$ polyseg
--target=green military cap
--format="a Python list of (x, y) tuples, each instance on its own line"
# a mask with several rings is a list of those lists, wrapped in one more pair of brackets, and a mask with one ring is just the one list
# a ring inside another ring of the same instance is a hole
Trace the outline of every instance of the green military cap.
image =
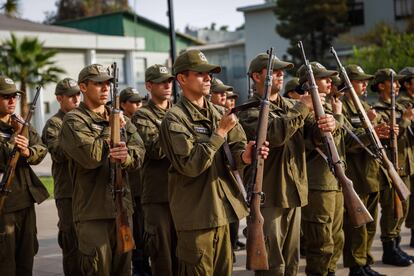
[(173, 65), (173, 71), (174, 75), (186, 71), (204, 72), (215, 73), (221, 73), (221, 67), (217, 65), (209, 64), (207, 59), (201, 51), (197, 50), (189, 50), (180, 54), (177, 58)]
[(231, 98), (236, 99), (238, 98), (238, 94), (232, 91), (226, 91), (226, 98), (229, 99), (233, 99)]
[[(269, 55), (265, 53), (261, 53), (256, 56), (250, 63), (248, 73), (250, 77), (252, 73), (256, 72), (260, 72), (267, 67), (269, 56)], [(274, 55), (273, 64), (273, 70), (291, 69), (294, 67), (293, 63), (282, 61), (275, 56)]]
[(294, 91), (300, 84), (299, 82), (299, 78), (295, 77), (293, 78), (286, 83), (285, 88), (285, 94), (287, 94), (287, 92)]
[(167, 80), (173, 80), (174, 76), (168, 71), (167, 67), (164, 66), (159, 64), (155, 64), (147, 68), (145, 72), (145, 82), (161, 83)]
[(23, 94), (23, 92), (17, 89), (14, 81), (6, 76), (0, 76), (0, 95), (9, 95), (17, 93)]
[(355, 64), (350, 64), (344, 67), (350, 80), (372, 80), (374, 77), (374, 75), (368, 74), (365, 73), (363, 69), (359, 66)]
[(80, 89), (77, 82), (73, 79), (69, 78), (65, 78), (57, 83), (55, 90), (55, 95), (61, 95), (72, 96), (77, 94), (80, 93)]
[(128, 88), (123, 89), (120, 94), (120, 102), (127, 102), (125, 101), (134, 102), (138, 102), (142, 101), (142, 97), (140, 96), (138, 91), (134, 88), (130, 87), (126, 87)]
[(211, 86), (210, 91), (213, 93), (220, 93), (228, 91), (233, 91), (233, 87), (231, 86), (225, 85), (220, 79), (214, 78), (213, 77), (211, 84)]
[(331, 77), (332, 82), (336, 87), (340, 86), (343, 82), (341, 78), (340, 79), (339, 75), (336, 75)]
[(108, 69), (103, 66), (99, 64), (93, 64), (85, 67), (80, 71), (78, 78), (78, 83), (84, 82), (86, 80), (90, 80), (98, 82), (101, 82), (113, 79), (113, 77), (108, 74)]
[[(322, 65), (318, 62), (311, 62), (310, 64), (315, 78), (321, 78), (337, 76), (338, 72), (333, 70), (329, 70), (327, 69)], [(306, 67), (307, 66), (303, 65), (297, 70), (297, 75), (299, 78), (300, 83), (302, 84), (307, 81), (306, 72)]]
[(404, 76), (403, 80), (409, 79), (414, 77), (414, 67), (406, 67), (404, 68), (400, 71), (399, 71), (398, 75), (400, 75)]
[(393, 69), (389, 68), (384, 68), (376, 71), (374, 78), (371, 85), (371, 90), (375, 92), (378, 92), (378, 84), (381, 83), (382, 83), (388, 80), (390, 81), (391, 79), (391, 74), (395, 75), (394, 76), (394, 81), (398, 81), (404, 78), (404, 75), (398, 75)]

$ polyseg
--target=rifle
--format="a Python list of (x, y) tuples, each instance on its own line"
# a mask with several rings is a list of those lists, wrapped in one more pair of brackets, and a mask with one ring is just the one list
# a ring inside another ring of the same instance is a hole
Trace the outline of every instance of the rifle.
[[(0, 214), (1, 214), (4, 206), (5, 200), (7, 196), (11, 191), (11, 187), (14, 181), (16, 167), (20, 156), (20, 152), (16, 144), (13, 148), (9, 156), (5, 173), (3, 175), (0, 184)], [(41, 88), (39, 85), (36, 89), (36, 93), (31, 105), (28, 113), (24, 122), (19, 122), (23, 124), (23, 125), (18, 135), (26, 135), (32, 117), (35, 111), (37, 101), (40, 93)]]
[[(336, 52), (332, 46), (331, 48), (331, 52), (335, 58), (337, 64), (342, 77), (346, 88), (349, 92), (352, 100), (356, 108), (364, 129), (371, 141), (371, 146), (374, 150), (375, 155), (381, 160), (381, 163), (387, 171), (391, 179), (391, 183), (395, 190), (400, 200), (404, 201), (408, 199), (410, 192), (399, 175), (397, 171), (397, 167), (395, 167), (393, 162), (390, 161), (388, 157), (385, 149), (382, 144), (369, 119), (361, 102), (352, 85), (344, 67), (342, 65), (338, 57)], [(395, 100), (395, 92), (394, 94), (394, 102)], [(393, 129), (390, 130), (393, 132)]]
[(269, 108), (269, 99), (271, 91), (273, 67), (273, 47), (268, 52), (269, 58), (267, 66), (267, 72), (265, 82), (263, 98), (261, 101), (257, 128), (256, 132), (257, 134), (252, 163), (251, 167), (253, 171), (252, 176), (247, 186), (248, 188), (248, 196), (247, 200), (250, 207), (250, 213), (247, 222), (247, 240), (246, 249), (247, 253), (246, 262), (246, 268), (249, 270), (269, 270), (268, 257), (265, 245), (263, 229), (264, 223), (264, 219), (261, 213), (260, 206), (264, 199), (264, 194), (262, 190), (262, 186), (264, 169), (264, 160), (260, 154), (260, 147), (266, 142), (268, 124)]
[[(391, 85), (391, 103), (390, 126), (390, 142), (391, 160), (394, 167), (397, 173), (399, 169), (398, 164), (398, 143), (397, 136), (393, 128), (397, 125), (396, 120), (396, 100), (395, 93), (393, 85), (394, 81), (394, 74), (395, 73), (391, 72), (391, 81), (390, 79)], [(398, 196), (394, 196), (394, 217), (398, 220), (403, 217), (403, 207), (400, 199)]]
[[(333, 173), (342, 187), (343, 191), (345, 206), (349, 214), (351, 224), (355, 227), (359, 227), (374, 220), (353, 188), (353, 182), (346, 176), (342, 160), (340, 159), (338, 151), (333, 138), (332, 133), (321, 131), (322, 139), (324, 145), (326, 149), (327, 159), (329, 165)], [(318, 90), (311, 66), (306, 57), (303, 46), (301, 41), (298, 41), (298, 47), (300, 48), (306, 69), (307, 79), (310, 85), (310, 89), (315, 115), (317, 119), (326, 114), (325, 113), (323, 106), (320, 100)]]
[[(125, 253), (135, 248), (135, 245), (132, 233), (126, 208), (123, 204), (123, 199), (126, 189), (123, 183), (123, 170), (122, 172), (120, 161), (110, 158), (111, 186), (113, 189), (113, 195), (115, 203), (116, 215), (117, 243), (118, 252)], [(121, 142), (120, 110), (120, 101), (118, 91), (118, 77), (119, 71), (116, 62), (111, 65), (113, 73), (113, 85), (111, 86), (112, 94), (112, 108), (110, 117), (111, 137), (111, 148), (119, 146)]]

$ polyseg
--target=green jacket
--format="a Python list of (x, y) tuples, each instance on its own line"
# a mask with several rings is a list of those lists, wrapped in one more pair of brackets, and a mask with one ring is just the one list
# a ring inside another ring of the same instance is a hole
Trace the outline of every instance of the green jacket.
[[(61, 145), (67, 156), (71, 159), (69, 171), (73, 182), (73, 194), (72, 201), (74, 221), (81, 221), (99, 219), (110, 219), (115, 217), (115, 208), (110, 181), (109, 146), (110, 132), (109, 121), (96, 113), (89, 110), (82, 101), (79, 107), (67, 113), (64, 118), (60, 137)], [(127, 119), (126, 130), (126, 142), (129, 154), (126, 161), (120, 166), (127, 170), (134, 170), (141, 166), (144, 158), (145, 151), (143, 143), (132, 123)], [(124, 205), (132, 215), (132, 204), (129, 186), (125, 184), (127, 188), (124, 197)], [(109, 115), (110, 111), (106, 106), (106, 111)]]
[(59, 144), (59, 134), (62, 127), (63, 119), (65, 113), (61, 110), (60, 110), (47, 121), (42, 133), (42, 139), (44, 144), (47, 145), (48, 150), (52, 158), (52, 172), (54, 183), (54, 195), (55, 199), (72, 198), (72, 191), (73, 193), (72, 183), (70, 179), (69, 166), (69, 161), (64, 153), (62, 148)]
[[(363, 150), (358, 152), (347, 151), (347, 168), (346, 172), (348, 177), (353, 181), (355, 190), (359, 194), (366, 194), (380, 191), (381, 190), (390, 185), (390, 182), (387, 171), (381, 166), (379, 161)], [(343, 99), (343, 114), (351, 124), (353, 128), (364, 128), (358, 114), (357, 110), (353, 103), (352, 99), (345, 97)], [(365, 110), (367, 111), (371, 108), (366, 101), (360, 100)], [(376, 115), (378, 116), (372, 124), (375, 125), (380, 121), (380, 115)]]
[(142, 171), (143, 175), (142, 181), (143, 187), (141, 198), (141, 203), (164, 203), (168, 202), (168, 168), (170, 167), (171, 163), (161, 149), (159, 138), (159, 128), (167, 110), (164, 110), (158, 107), (150, 100), (147, 105), (139, 109), (134, 115), (132, 120), (144, 142), (146, 151), (146, 155)]
[[(399, 169), (398, 171), (401, 176), (409, 176), (414, 174), (414, 158), (409, 136), (409, 129), (411, 126), (411, 121), (407, 120), (403, 118), (403, 114), (405, 110), (404, 106), (396, 102), (396, 119), (399, 126), (398, 145), (398, 163)], [(375, 110), (380, 114), (383, 121), (388, 123), (390, 121), (391, 109), (391, 105), (390, 101), (385, 102), (381, 98), (374, 106)], [(389, 139), (384, 139), (384, 144), (389, 145), (390, 141)]]
[[(397, 100), (397, 102), (406, 108), (410, 108), (408, 107), (414, 108), (414, 97), (409, 95), (406, 91), (400, 91), (399, 96)], [(411, 125), (407, 128), (408, 132), (409, 141), (411, 145), (412, 150), (414, 153), (414, 120), (411, 120)]]
[[(169, 159), (172, 165), (169, 170), (169, 183), (168, 192), (171, 211), (177, 231), (203, 229), (221, 226), (239, 220), (247, 215), (247, 207), (242, 195), (236, 186), (236, 182), (228, 167), (222, 147), (225, 140), (214, 132), (224, 111), (206, 100), (204, 108), (196, 107), (184, 97), (179, 103), (168, 111), (161, 124), (160, 133), (160, 142), (163, 151)], [(237, 165), (240, 169), (245, 166), (241, 157), (246, 145), (245, 133), (238, 123), (228, 134), (227, 139), (232, 153)]]
[[(304, 134), (305, 130), (310, 131), (315, 128), (319, 132), (314, 120), (310, 115), (310, 110), (303, 104), (297, 101), (279, 97), (275, 102), (270, 102), (269, 109), (269, 120), (267, 130), (267, 138), (270, 150), (269, 155), (264, 164), (263, 192), (265, 193), (266, 199), (262, 207), (273, 207), (288, 208), (304, 206), (308, 203), (308, 189)], [(239, 119), (246, 133), (248, 140), (254, 140), (256, 136), (257, 126), (259, 117), (260, 107), (247, 109), (239, 113)], [(251, 180), (251, 167), (246, 172), (245, 181)], [(250, 101), (254, 101), (261, 100), (260, 95), (254, 94)]]
[[(43, 184), (36, 175), (31, 168), (30, 165), (37, 165), (43, 160), (47, 153), (47, 149), (43, 144), (39, 136), (34, 128), (30, 126), (28, 134), (30, 155), (28, 158), (20, 157), (16, 167), (14, 182), (11, 187), (11, 191), (5, 200), (4, 211), (5, 213), (17, 211), (32, 206), (34, 202), (39, 204), (48, 198), (49, 194)], [(13, 128), (9, 125), (1, 121), (0, 122), (0, 170), (3, 174), (5, 172), (8, 160), (14, 146), (10, 141), (14, 134), (16, 135)]]

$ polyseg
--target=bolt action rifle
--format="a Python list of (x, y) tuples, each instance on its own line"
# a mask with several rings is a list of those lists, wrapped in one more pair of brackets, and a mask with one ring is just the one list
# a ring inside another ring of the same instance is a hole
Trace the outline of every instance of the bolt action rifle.
[(254, 149), (254, 153), (251, 167), (253, 172), (249, 182), (247, 185), (248, 189), (248, 196), (247, 201), (250, 207), (250, 212), (247, 221), (247, 240), (246, 249), (247, 253), (246, 266), (248, 270), (269, 270), (267, 250), (266, 250), (263, 230), (264, 220), (260, 209), (261, 205), (264, 200), (264, 194), (262, 190), (264, 167), (264, 160), (260, 154), (260, 147), (266, 142), (268, 124), (269, 108), (269, 100), (272, 84), (273, 62), (273, 47), (268, 52), (269, 58), (267, 66), (267, 72), (265, 82), (263, 97), (260, 104), (260, 108), (257, 128), (256, 133), (256, 141)]
[[(7, 195), (12, 191), (11, 187), (14, 181), (16, 167), (20, 156), (20, 152), (16, 144), (14, 146), (11, 153), (10, 153), (5, 172), (2, 177), (0, 184), (0, 215), (2, 212)], [(28, 130), (30, 123), (32, 117), (35, 111), (37, 101), (40, 93), (41, 88), (40, 86), (36, 88), (36, 93), (31, 105), (30, 109), (27, 115), (25, 120), (20, 122), (18, 118), (12, 115), (14, 120), (16, 120), (23, 125), (18, 134), (27, 136)]]
[[(350, 219), (351, 224), (355, 227), (359, 227), (374, 220), (353, 188), (353, 182), (346, 176), (344, 167), (333, 138), (332, 133), (328, 132), (322, 132), (321, 130), (322, 139), (324, 146), (325, 146), (328, 164), (338, 181), (342, 187), (343, 191), (345, 205)], [(301, 51), (306, 70), (307, 79), (309, 83), (310, 89), (315, 115), (317, 119), (326, 114), (325, 113), (323, 106), (320, 100), (318, 90), (311, 66), (306, 57), (303, 46), (301, 41), (299, 40), (298, 45)]]
[[(371, 147), (375, 155), (381, 162), (381, 163), (387, 171), (389, 176), (391, 179), (391, 183), (395, 190), (399, 198), (399, 200), (404, 201), (408, 199), (410, 192), (399, 175), (397, 171), (397, 167), (393, 160), (398, 161), (396, 155), (392, 157), (393, 161), (390, 161), (387, 155), (386, 151), (381, 142), (371, 123), (361, 102), (352, 85), (344, 67), (342, 65), (336, 52), (332, 46), (331, 48), (331, 52), (335, 58), (338, 67), (340, 72), (346, 88), (349, 92), (352, 100), (356, 108), (364, 129), (370, 139), (371, 143)], [(390, 138), (393, 132), (395, 137), (394, 129), (391, 126), (391, 131)], [(394, 137), (391, 141), (393, 140), (398, 141)], [(395, 92), (394, 94), (394, 103), (395, 101)], [(397, 153), (398, 149), (394, 152)], [(394, 117), (395, 119), (395, 112)], [(395, 105), (394, 108), (395, 111)]]
[[(111, 186), (113, 190), (113, 194), (115, 203), (116, 215), (117, 243), (117, 248), (119, 252), (125, 253), (135, 248), (135, 245), (129, 220), (127, 211), (123, 203), (123, 198), (126, 191), (123, 180), (124, 173), (121, 167), (120, 161), (110, 158), (111, 182)], [(120, 145), (121, 141), (120, 111), (120, 101), (118, 91), (118, 77), (119, 71), (115, 62), (112, 64), (113, 80), (113, 85), (111, 86), (112, 94), (112, 108), (110, 118), (111, 135), (110, 140), (111, 147), (116, 147)]]

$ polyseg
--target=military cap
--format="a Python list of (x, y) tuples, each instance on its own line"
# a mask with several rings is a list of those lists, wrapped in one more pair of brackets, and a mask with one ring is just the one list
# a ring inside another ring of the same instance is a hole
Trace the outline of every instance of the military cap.
[[(250, 77), (254, 72), (260, 72), (267, 67), (269, 56), (269, 55), (265, 53), (261, 53), (256, 56), (250, 63), (248, 73)], [(293, 63), (282, 61), (275, 56), (274, 55), (273, 64), (273, 70), (291, 69), (294, 67)]]
[(392, 72), (394, 76), (394, 81), (398, 81), (404, 78), (404, 77), (405, 76), (396, 74), (396, 73), (393, 69), (389, 68), (384, 68), (376, 71), (374, 78), (371, 85), (371, 90), (375, 92), (378, 92), (378, 84), (381, 83), (382, 83), (388, 80), (390, 81), (391, 80), (391, 76)]
[(159, 64), (155, 64), (147, 68), (145, 72), (145, 82), (161, 83), (167, 80), (173, 80), (174, 76), (168, 71), (167, 67), (164, 66)]
[(355, 64), (350, 64), (344, 67), (350, 80), (372, 80), (374, 77), (374, 75), (368, 74), (365, 73), (363, 69), (359, 66)]
[(17, 93), (23, 94), (23, 92), (17, 89), (14, 81), (6, 76), (0, 76), (0, 95), (9, 95)]
[(78, 76), (78, 83), (84, 82), (86, 80), (90, 80), (98, 82), (101, 82), (114, 79), (113, 78), (113, 77), (108, 74), (107, 68), (99, 64), (93, 64), (85, 67), (81, 70)]
[(341, 78), (340, 79), (339, 75), (336, 75), (331, 77), (332, 82), (336, 87), (340, 86), (343, 82)]
[(220, 79), (214, 78), (213, 77), (211, 84), (210, 92), (211, 91), (213, 93), (217, 92), (218, 93), (229, 91), (233, 91), (233, 87), (231, 86), (225, 85)]
[(299, 80), (299, 78), (295, 77), (293, 78), (286, 83), (285, 87), (285, 91), (286, 93), (292, 91), (293, 91), (300, 85)]
[(80, 93), (80, 89), (77, 82), (74, 80), (70, 78), (66, 78), (64, 79), (59, 81), (56, 86), (55, 91), (55, 95), (61, 95), (72, 96), (77, 94)]
[[(311, 62), (310, 64), (315, 78), (321, 78), (337, 76), (338, 72), (333, 70), (329, 70), (327, 69), (322, 65), (318, 62)], [(297, 77), (298, 76), (300, 80), (299, 79), (300, 84), (302, 84), (307, 81), (306, 72), (306, 67), (307, 66), (303, 65), (298, 69), (297, 73)]]
[(403, 76), (405, 77), (401, 80), (404, 80), (409, 79), (414, 77), (414, 67), (407, 67), (403, 68), (401, 71), (400, 70), (398, 74)]
[(201, 51), (197, 50), (189, 50), (185, 51), (179, 55), (173, 65), (173, 74), (176, 75), (182, 72), (187, 71), (203, 72), (216, 73), (221, 73), (221, 67), (217, 65), (209, 64), (207, 59)]
[(226, 91), (226, 98), (228, 99), (232, 99), (232, 98), (236, 99), (238, 98), (238, 94), (232, 91)]
[(126, 87), (128, 88), (123, 89), (120, 94), (120, 102), (127, 102), (125, 101), (134, 102), (138, 102), (142, 101), (142, 97), (140, 96), (138, 91), (134, 88), (130, 87)]

